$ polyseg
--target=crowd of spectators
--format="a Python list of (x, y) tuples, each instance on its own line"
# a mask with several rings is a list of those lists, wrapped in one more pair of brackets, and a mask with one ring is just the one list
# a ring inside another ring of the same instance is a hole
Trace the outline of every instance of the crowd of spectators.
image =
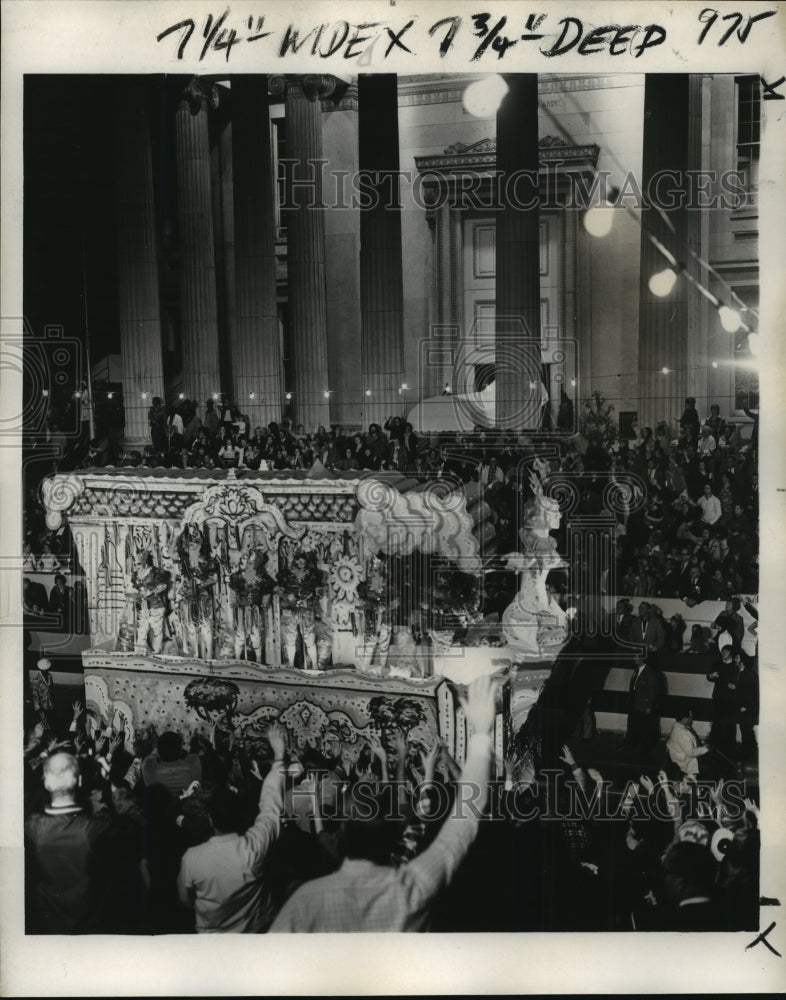
[[(758, 591), (758, 416), (750, 410), (753, 431), (743, 440), (740, 426), (721, 417), (717, 404), (702, 424), (692, 398), (687, 399), (679, 424), (662, 421), (654, 429), (634, 427), (632, 437), (571, 434), (571, 428), (548, 435), (477, 428), (472, 434), (417, 434), (403, 417), (390, 416), (383, 426), (371, 423), (366, 432), (319, 427), (311, 434), (287, 418), (251, 429), (248, 417), (232, 403), (207, 400), (200, 418), (196, 401), (183, 399), (168, 407), (156, 396), (149, 410), (150, 443), (141, 450), (126, 450), (108, 436), (89, 440), (76, 468), (123, 467), (276, 470), (312, 470), (317, 463), (337, 473), (349, 471), (390, 471), (423, 479), (443, 478), (485, 500), (493, 533), (488, 551), (509, 552), (519, 547), (522, 505), (531, 495), (531, 470), (570, 479), (578, 494), (574, 514), (597, 514), (605, 507), (604, 490), (610, 478), (633, 483), (635, 502), (617, 511), (616, 556), (611, 574), (596, 584), (602, 594), (681, 599), (690, 609), (704, 601), (724, 601)], [(68, 530), (48, 531), (38, 483), (27, 483), (24, 570), (52, 573), (75, 565)], [(60, 461), (63, 470), (79, 455), (69, 454)], [(43, 600), (32, 602), (44, 611)]]
[[(462, 769), (437, 741), (430, 747), (415, 744), (399, 729), (365, 737), (359, 757), (340, 744), (298, 751), (284, 728), (274, 722), (257, 746), (216, 743), (209, 735), (139, 730), (130, 742), (121, 719), (107, 729), (75, 701), (70, 724), (63, 725), (44, 707), (28, 718), (25, 760), (27, 932), (35, 933), (163, 933), (214, 932), (622, 930), (731, 930), (757, 927), (758, 885), (758, 811), (753, 799), (743, 800), (720, 782), (710, 784), (710, 799), (698, 794), (695, 779), (671, 780), (664, 770), (652, 770), (616, 789), (564, 744), (550, 768), (515, 780), (490, 780), (493, 752), (491, 737), (498, 693), (488, 677), (469, 687), (465, 708), (473, 732)], [(595, 790), (606, 795), (611, 818), (600, 819), (586, 807)]]

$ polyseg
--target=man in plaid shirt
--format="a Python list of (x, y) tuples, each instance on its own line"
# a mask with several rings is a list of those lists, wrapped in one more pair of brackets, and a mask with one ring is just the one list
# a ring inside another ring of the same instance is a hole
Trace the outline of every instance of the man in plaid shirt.
[[(271, 932), (343, 932), (426, 931), (432, 902), (440, 891), (448, 885), (476, 836), (480, 817), (488, 799), (488, 787), (497, 686), (488, 676), (477, 679), (470, 685), (467, 700), (462, 702), (471, 734), (453, 809), (431, 846), (420, 855), (398, 868), (385, 863), (384, 858), (389, 855), (389, 831), (397, 829), (394, 823), (374, 817), (368, 819), (350, 818), (346, 825), (347, 857), (338, 872), (302, 885), (285, 904), (270, 928)], [(363, 806), (368, 810), (369, 800), (363, 799)]]

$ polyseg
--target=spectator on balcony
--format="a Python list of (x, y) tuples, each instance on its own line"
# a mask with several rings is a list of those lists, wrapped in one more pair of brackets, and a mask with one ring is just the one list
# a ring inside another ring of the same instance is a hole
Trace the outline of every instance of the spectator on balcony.
[(659, 652), (665, 644), (665, 637), (662, 625), (654, 613), (649, 602), (643, 601), (638, 606), (638, 617), (633, 618), (630, 635), (630, 641), (644, 646), (647, 652)]
[(698, 451), (699, 459), (707, 461), (713, 460), (717, 446), (715, 438), (710, 427), (705, 424), (701, 429), (698, 445)]
[(220, 416), (216, 409), (214, 400), (210, 397), (205, 404), (205, 415), (203, 425), (207, 432), (211, 440), (215, 438), (218, 432), (221, 421)]
[(689, 607), (693, 607), (707, 599), (707, 581), (699, 565), (691, 565), (688, 572), (687, 580), (683, 580), (684, 585), (681, 589), (680, 597)]
[(693, 397), (686, 398), (683, 413), (680, 419), (680, 427), (682, 432), (685, 436), (687, 442), (696, 442), (699, 436), (700, 420), (696, 407), (696, 399)]
[(484, 457), (477, 470), (477, 478), (480, 485), (483, 490), (498, 489), (504, 484), (505, 480), (504, 473), (497, 463), (496, 457), (492, 455), (488, 460)]
[(712, 627), (718, 630), (719, 636), (726, 632), (731, 640), (732, 656), (740, 651), (745, 632), (744, 620), (740, 614), (741, 602), (738, 597), (733, 597), (726, 602), (724, 611), (720, 613), (713, 623)]
[(56, 573), (54, 580), (54, 585), (50, 592), (48, 606), (49, 613), (57, 616), (62, 627), (67, 629), (70, 621), (72, 602), (72, 589), (66, 585), (66, 577), (61, 573)]
[(705, 483), (703, 490), (703, 494), (696, 503), (700, 513), (700, 520), (703, 525), (713, 525), (720, 520), (722, 513), (721, 504), (719, 498), (714, 495), (712, 487), (709, 483)]
[(615, 619), (617, 637), (629, 642), (634, 618), (632, 604), (627, 598), (621, 598), (616, 602)]
[(705, 421), (703, 426), (706, 426), (710, 431), (716, 442), (719, 440), (724, 425), (724, 421), (720, 414), (720, 408), (718, 404), (711, 404), (710, 410), (710, 414)]

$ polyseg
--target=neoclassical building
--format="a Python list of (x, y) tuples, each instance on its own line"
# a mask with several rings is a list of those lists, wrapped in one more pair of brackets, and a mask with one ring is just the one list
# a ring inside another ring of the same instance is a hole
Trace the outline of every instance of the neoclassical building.
[[(106, 213), (103, 251), (83, 247), (85, 324), (96, 294), (102, 295), (102, 328), (68, 330), (87, 341), (96, 397), (108, 388), (122, 400), (127, 442), (148, 440), (147, 413), (152, 397), (232, 398), (255, 425), (289, 415), (310, 430), (320, 425), (362, 426), (411, 410), (426, 429), (439, 429), (445, 407), (415, 404), (477, 394), (494, 406), (467, 404), (464, 420), (531, 429), (555, 414), (563, 391), (577, 403), (600, 390), (627, 423), (678, 418), (685, 395), (696, 396), (700, 414), (716, 401), (727, 416), (759, 403), (748, 333), (758, 328), (757, 172), (759, 143), (759, 79), (729, 75), (620, 75), (510, 75), (498, 109), (486, 78), (467, 76), (233, 76), (225, 78), (101, 77), (100, 88), (111, 115), (71, 120), (68, 136), (76, 148), (90, 133), (90, 173), (72, 170), (54, 193), (44, 163), (30, 182), (45, 200), (77, 199), (92, 220)], [(60, 78), (39, 79), (26, 101), (26, 158), (39, 156), (57, 116)], [(587, 210), (605, 197), (617, 203), (607, 235), (592, 235)], [(26, 235), (34, 247), (52, 221), (26, 202)], [(666, 295), (651, 279), (669, 267), (680, 274)], [(40, 300), (35, 283), (26, 281), (26, 312), (34, 317)], [(731, 333), (722, 306), (733, 309), (743, 325)], [(49, 267), (61, 259), (49, 240)]]

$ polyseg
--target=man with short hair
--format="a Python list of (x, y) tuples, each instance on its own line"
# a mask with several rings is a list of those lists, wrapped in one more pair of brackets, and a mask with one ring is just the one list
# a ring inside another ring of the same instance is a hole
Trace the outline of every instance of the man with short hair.
[(370, 800), (357, 796), (354, 803), (358, 808), (344, 823), (346, 858), (338, 872), (309, 882), (297, 889), (285, 904), (271, 927), (272, 932), (330, 932), (419, 931), (427, 929), (431, 905), (440, 890), (448, 885), (476, 837), (480, 816), (486, 807), (492, 745), (491, 738), (496, 712), (496, 686), (489, 676), (482, 676), (471, 683), (466, 701), (462, 700), (470, 735), (466, 759), (459, 780), (456, 804), (431, 845), (421, 854), (397, 868), (389, 864), (390, 850), (401, 827), (380, 813), (379, 804), (367, 819)]
[(664, 885), (666, 900), (673, 905), (674, 909), (664, 929), (676, 931), (723, 931), (722, 911), (714, 897), (715, 870), (716, 866), (712, 853), (707, 846), (695, 842), (681, 841), (670, 846), (663, 859)]
[(51, 801), (42, 814), (33, 814), (25, 823), (27, 878), (26, 890), (28, 909), (27, 932), (57, 934), (96, 933), (101, 932), (107, 881), (95, 864), (99, 852), (99, 843), (108, 833), (110, 822), (107, 816), (90, 817), (77, 802), (77, 794), (81, 781), (77, 760), (70, 753), (58, 752), (45, 760), (43, 770), (44, 785)]
[(638, 608), (638, 617), (633, 618), (630, 631), (630, 642), (643, 645), (647, 652), (659, 652), (665, 644), (665, 634), (662, 626), (657, 616), (653, 614), (649, 602), (641, 601)]
[(714, 495), (710, 484), (706, 483), (703, 488), (703, 495), (697, 500), (697, 505), (701, 513), (700, 519), (702, 524), (709, 525), (714, 525), (722, 517), (722, 506), (719, 498)]
[(200, 781), (202, 777), (202, 768), (199, 756), (191, 753), (185, 754), (183, 748), (183, 740), (179, 733), (172, 731), (166, 731), (158, 737), (156, 749), (142, 761), (141, 772), (144, 786), (163, 785), (172, 797), (177, 797), (195, 781)]
[(625, 746), (631, 753), (634, 759), (643, 760), (658, 741), (660, 734), (659, 715), (658, 711), (662, 682), (660, 673), (654, 664), (652, 654), (637, 657), (629, 687), (629, 706)]
[(275, 722), (268, 730), (267, 737), (274, 754), (272, 766), (262, 785), (257, 816), (253, 825), (241, 836), (237, 830), (237, 796), (226, 787), (216, 788), (208, 809), (214, 834), (207, 842), (188, 849), (182, 860), (177, 885), (181, 902), (196, 913), (196, 929), (198, 933), (238, 932), (259, 933), (267, 930), (274, 915), (270, 893), (263, 880), (263, 864), (270, 848), (279, 835), (284, 798), (285, 770), (284, 766), (285, 738), (283, 726)]

